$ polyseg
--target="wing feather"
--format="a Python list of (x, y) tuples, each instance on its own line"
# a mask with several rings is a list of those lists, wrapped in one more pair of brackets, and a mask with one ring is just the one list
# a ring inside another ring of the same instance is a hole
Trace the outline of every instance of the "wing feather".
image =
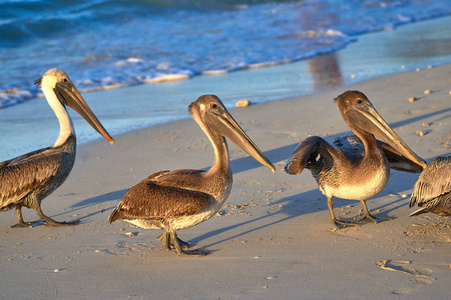
[(0, 168), (0, 209), (4, 208), (19, 201), (29, 193), (38, 187), (43, 185), (51, 179), (60, 170), (63, 158), (63, 153), (59, 153), (50, 148), (47, 148), (32, 152), (8, 161), (3, 162)]
[[(425, 212), (432, 210), (435, 207), (441, 206), (446, 210), (451, 211), (451, 157), (446, 158), (442, 157), (437, 157), (432, 161), (419, 177), (415, 183), (413, 189), (409, 204), (409, 208), (412, 207), (416, 204), (420, 207), (427, 206), (420, 211)], [(415, 215), (420, 213), (415, 212), (411, 215)]]
[(334, 151), (333, 147), (330, 146), (323, 138), (316, 136), (312, 136), (303, 140), (295, 149), (291, 155), (288, 159), (286, 164), (284, 168), (285, 172), (292, 175), (296, 175), (301, 173), (304, 168), (309, 168), (309, 164), (322, 163), (317, 161), (318, 155), (320, 160), (325, 158), (330, 159), (330, 155), (329, 151)]
[(150, 180), (143, 180), (138, 184), (131, 188), (124, 196), (119, 204), (114, 210), (109, 219), (109, 224), (120, 219), (130, 220), (139, 219), (147, 220), (191, 215), (201, 211), (206, 207), (208, 202), (214, 200), (212, 196), (202, 192), (169, 186), (162, 186)]
[[(390, 168), (400, 171), (414, 173), (419, 173), (423, 171), (423, 167), (417, 164), (405, 157), (398, 151), (388, 144), (382, 141), (377, 140), (381, 147), (388, 161)], [(333, 143), (333, 145), (341, 148), (348, 149), (363, 156), (365, 154), (365, 150), (363, 144), (360, 139), (354, 135), (350, 135), (352, 136), (337, 137)]]

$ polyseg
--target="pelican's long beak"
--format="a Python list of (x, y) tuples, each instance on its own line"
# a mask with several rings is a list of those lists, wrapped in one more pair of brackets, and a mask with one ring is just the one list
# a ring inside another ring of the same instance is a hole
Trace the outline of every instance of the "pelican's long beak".
[(346, 114), (349, 118), (357, 127), (382, 139), (400, 152), (400, 154), (404, 156), (420, 166), (424, 169), (428, 166), (425, 161), (414, 153), (396, 133), (391, 128), (385, 121), (371, 104), (366, 104), (356, 109), (349, 110)]
[(109, 134), (91, 110), (83, 98), (75, 87), (71, 82), (57, 82), (54, 90), (57, 96), (61, 102), (67, 105), (73, 109), (78, 113), (98, 132), (113, 145), (114, 140)]
[(274, 174), (275, 168), (271, 162), (266, 158), (260, 150), (233, 118), (228, 112), (228, 111), (219, 107), (213, 111), (209, 111), (205, 116), (210, 129), (219, 134), (229, 139), (256, 160), (265, 166), (271, 169)]

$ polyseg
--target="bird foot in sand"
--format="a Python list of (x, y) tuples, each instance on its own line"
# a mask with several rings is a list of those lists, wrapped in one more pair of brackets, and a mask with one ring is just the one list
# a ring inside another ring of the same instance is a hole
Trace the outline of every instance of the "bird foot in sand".
[(382, 217), (378, 217), (370, 214), (369, 212), (368, 214), (366, 214), (361, 218), (356, 220), (356, 222), (363, 223), (368, 222), (372, 222), (377, 223), (382, 222), (387, 220), (391, 220), (391, 218)]

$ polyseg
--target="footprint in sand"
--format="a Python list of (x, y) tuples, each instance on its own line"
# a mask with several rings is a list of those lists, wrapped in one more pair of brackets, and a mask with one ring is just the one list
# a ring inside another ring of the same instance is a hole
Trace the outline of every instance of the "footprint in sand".
[(418, 287), (423, 286), (427, 284), (431, 284), (435, 279), (428, 275), (424, 274), (412, 267), (411, 262), (409, 261), (400, 261), (384, 260), (376, 263), (378, 267), (385, 270), (402, 272), (412, 276), (409, 278), (409, 282), (413, 283), (415, 286), (396, 289), (395, 288), (393, 292), (396, 294), (403, 294), (408, 293), (414, 289)]

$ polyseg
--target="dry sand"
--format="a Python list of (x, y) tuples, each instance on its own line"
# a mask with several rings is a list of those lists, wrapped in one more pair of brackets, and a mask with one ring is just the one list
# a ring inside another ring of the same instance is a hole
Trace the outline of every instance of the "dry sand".
[[(78, 148), (77, 159), (73, 172), (63, 186), (43, 201), (43, 211), (57, 220), (81, 219), (81, 225), (65, 228), (39, 227), (18, 229), (9, 229), (17, 221), (14, 210), (1, 213), (0, 226), (0, 299), (37, 299), (285, 299), (448, 299), (451, 280), (451, 224), (449, 218), (429, 214), (416, 217), (409, 217), (408, 201), (413, 183), (419, 175), (394, 171), (385, 190), (376, 197), (367, 201), (370, 210), (377, 215), (392, 217), (390, 221), (337, 230), (331, 223), (326, 201), (308, 170), (297, 176), (287, 175), (281, 170), (287, 158), (300, 140), (310, 135), (320, 135), (331, 141), (337, 136), (351, 133), (331, 100), (349, 88), (363, 91), (386, 120), (415, 152), (429, 162), (436, 156), (451, 154), (451, 64), (434, 68), (382, 77), (322, 93), (229, 110), (234, 117), (277, 168), (275, 175), (229, 142), (235, 186), (220, 215), (196, 226), (179, 232), (179, 237), (213, 253), (205, 257), (179, 257), (165, 250), (156, 239), (162, 231), (141, 229), (124, 222), (107, 225), (108, 216), (129, 187), (156, 171), (183, 168), (208, 168), (213, 160), (213, 152), (208, 140), (196, 123), (191, 119), (137, 131), (117, 136), (114, 147), (102, 140)], [(336, 215), (344, 219), (361, 213), (360, 202), (335, 199)], [(24, 209), (25, 220), (36, 220), (35, 211)], [(417, 97), (417, 101), (407, 102), (409, 97)]]

